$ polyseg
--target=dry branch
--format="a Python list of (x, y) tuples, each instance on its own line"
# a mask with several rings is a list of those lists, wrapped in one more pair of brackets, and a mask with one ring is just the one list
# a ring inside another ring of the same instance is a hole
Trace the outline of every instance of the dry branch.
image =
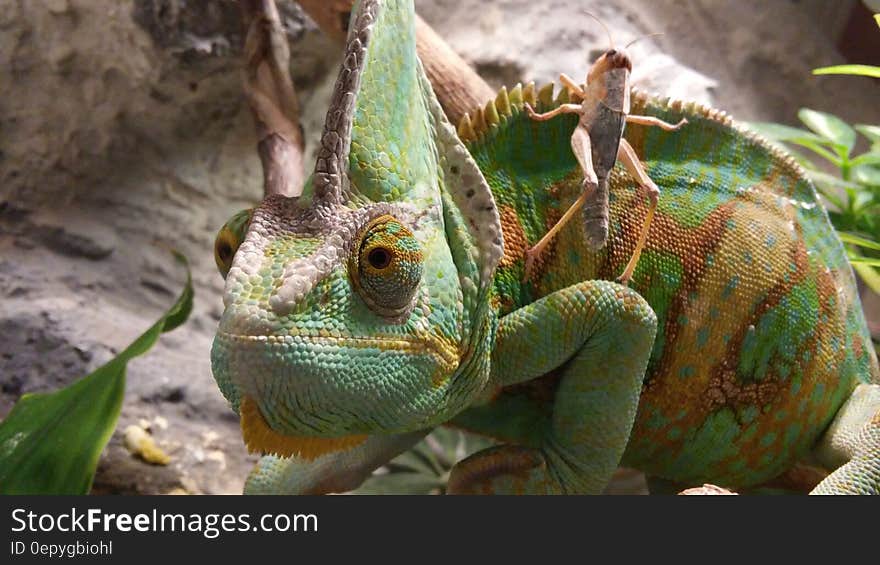
[[(418, 53), (429, 79), (442, 107), (453, 124), (457, 124), (463, 115), (493, 98), (495, 94), (482, 78), (436, 34), (430, 26), (417, 16), (416, 21), (416, 33)], [(352, 4), (352, 0), (298, 0), (300, 5), (326, 34), (341, 43), (345, 40), (348, 22)]]
[(258, 152), (263, 166), (264, 178), (264, 195), (278, 194), (288, 196), (295, 196), (301, 193), (304, 180), (303, 167), (303, 135), (299, 120), (299, 106), (289, 71), (289, 47), (274, 0), (240, 0), (246, 31), (243, 77), (244, 90), (255, 120), (258, 138)]

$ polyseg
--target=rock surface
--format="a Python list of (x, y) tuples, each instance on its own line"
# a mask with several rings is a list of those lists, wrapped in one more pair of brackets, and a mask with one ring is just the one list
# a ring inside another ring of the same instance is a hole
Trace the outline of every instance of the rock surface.
[[(103, 456), (93, 490), (104, 493), (238, 493), (255, 458), (245, 453), (235, 418), (210, 376), (209, 347), (221, 310), (222, 281), (213, 266), (212, 245), (215, 232), (232, 213), (259, 201), (262, 177), (250, 115), (243, 102), (238, 75), (241, 34), (234, 1), (136, 0), (118, 3), (99, 0), (0, 0), (0, 132), (0, 416), (5, 415), (21, 393), (58, 388), (104, 363), (148, 327), (173, 302), (184, 277), (160, 243), (171, 245), (191, 258), (196, 295), (194, 312), (186, 325), (162, 337), (154, 351), (130, 364), (125, 402), (116, 433)], [(654, 31), (665, 31), (667, 35), (642, 39), (630, 49), (635, 62), (634, 81), (651, 90), (711, 102), (745, 119), (791, 121), (800, 105), (835, 111), (854, 122), (880, 123), (877, 86), (854, 78), (812, 78), (809, 68), (839, 61), (827, 39), (794, 3), (741, 2), (722, 9), (709, 0), (675, 0), (663, 10), (647, 0), (620, 2), (438, 0), (417, 2), (417, 10), (494, 85), (551, 80), (560, 72), (582, 77), (589, 55), (608, 46), (603, 30), (581, 10), (587, 9), (608, 24), (617, 46)], [(280, 2), (292, 48), (293, 72), (304, 109), (303, 122), (311, 149), (321, 124), (340, 53), (290, 2)], [(169, 465), (151, 465), (124, 446), (123, 431), (132, 426), (142, 427), (171, 458)]]

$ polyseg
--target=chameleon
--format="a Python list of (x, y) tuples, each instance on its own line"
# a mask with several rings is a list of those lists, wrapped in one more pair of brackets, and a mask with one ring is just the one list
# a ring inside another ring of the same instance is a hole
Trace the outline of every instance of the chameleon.
[(541, 122), (528, 119), (525, 103), (544, 113), (572, 100), (566, 87), (554, 98), (554, 85), (506, 88), (454, 128), (444, 116), (416, 54), (411, 0), (361, 0), (353, 11), (343, 61), (327, 115), (313, 174), (299, 197), (267, 196), (254, 210), (236, 215), (218, 236), (218, 263), (226, 273), (222, 314), (211, 352), (214, 380), (241, 419), (242, 437), (250, 450), (264, 454), (246, 481), (245, 493), (326, 493), (353, 490), (377, 468), (415, 444), (437, 426), (448, 425), (492, 437), (497, 443), (458, 462), (449, 474), (449, 493), (599, 493), (620, 464), (644, 471), (652, 487), (709, 483), (736, 490), (763, 484), (807, 460), (831, 471), (814, 493), (879, 493), (880, 484), (880, 371), (846, 254), (808, 177), (788, 155), (711, 107), (631, 92), (632, 112), (673, 123), (687, 118), (688, 126), (675, 133), (633, 124), (624, 133), (646, 171), (662, 189), (646, 246), (628, 287), (611, 280), (631, 256), (649, 208), (636, 180), (619, 164), (609, 174), (609, 233), (605, 247), (592, 251), (575, 222), (563, 228), (539, 257), (534, 277), (524, 281), (525, 251), (546, 232), (581, 193), (582, 173), (568, 141), (578, 121), (572, 114)]

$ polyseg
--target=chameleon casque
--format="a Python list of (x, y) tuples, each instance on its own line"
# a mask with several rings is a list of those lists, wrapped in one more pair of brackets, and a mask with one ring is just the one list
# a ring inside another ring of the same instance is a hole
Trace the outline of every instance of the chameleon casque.
[(628, 288), (613, 282), (631, 256), (649, 204), (620, 164), (611, 173), (609, 235), (604, 249), (590, 251), (580, 222), (569, 223), (540, 256), (534, 277), (524, 281), (524, 254), (579, 196), (583, 177), (568, 142), (578, 118), (570, 115), (543, 122), (531, 121), (522, 108), (526, 102), (542, 113), (570, 100), (566, 88), (554, 101), (553, 86), (506, 89), (454, 129), (446, 119), (416, 58), (412, 2), (362, 0), (353, 13), (344, 61), (331, 102), (313, 176), (299, 197), (268, 196), (252, 213), (238, 214), (218, 235), (221, 270), (227, 270), (223, 314), (212, 351), (213, 373), (224, 395), (239, 414), (248, 448), (265, 454), (247, 481), (246, 493), (318, 493), (348, 490), (439, 425), (448, 424), (496, 438), (499, 444), (457, 463), (450, 477), (449, 492), (525, 493), (600, 492), (619, 465), (635, 467), (651, 477), (689, 486), (709, 482), (738, 490), (769, 481), (805, 458), (833, 470), (814, 493), (880, 493), (880, 385), (880, 371), (845, 252), (811, 183), (791, 158), (717, 111), (697, 104), (656, 99), (633, 90), (631, 111), (675, 123), (686, 117), (688, 125), (675, 133), (631, 124), (625, 136), (662, 192), (647, 244)]

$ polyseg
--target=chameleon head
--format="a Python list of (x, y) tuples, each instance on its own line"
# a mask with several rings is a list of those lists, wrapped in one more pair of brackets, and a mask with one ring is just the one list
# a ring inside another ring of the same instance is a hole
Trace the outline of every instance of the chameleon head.
[[(454, 261), (436, 217), (398, 204), (378, 203), (357, 209), (309, 207), (295, 199), (269, 196), (254, 212), (247, 234), (237, 251), (226, 279), (223, 314), (212, 351), (213, 372), (223, 393), (241, 414), (244, 437), (250, 449), (282, 455), (314, 456), (359, 442), (368, 434), (406, 431), (430, 426), (464, 406), (477, 384), (465, 386), (456, 378), (465, 347), (463, 293)], [(230, 233), (226, 227), (217, 238), (226, 242)]]
[(486, 384), (493, 317), (488, 298), (494, 269), (503, 253), (500, 222), (488, 184), (441, 111), (416, 56), (413, 2), (361, 0), (353, 16), (344, 61), (331, 101), (312, 177), (300, 197), (269, 196), (250, 215), (236, 215), (218, 235), (217, 260), (221, 270), (228, 269), (224, 294), (225, 309), (212, 350), (212, 371), (223, 393), (241, 415), (244, 439), (252, 450), (287, 456), (313, 457), (361, 442), (367, 435), (415, 431), (441, 423), (467, 406)]

